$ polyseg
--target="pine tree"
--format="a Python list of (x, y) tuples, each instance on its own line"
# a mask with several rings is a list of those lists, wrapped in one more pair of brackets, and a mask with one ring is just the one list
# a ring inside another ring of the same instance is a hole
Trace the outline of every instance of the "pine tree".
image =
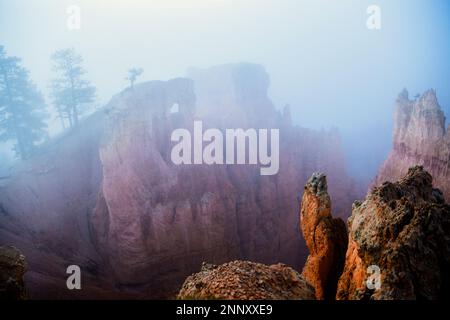
[(80, 116), (86, 109), (95, 99), (95, 87), (90, 84), (89, 81), (82, 79), (86, 72), (81, 65), (83, 61), (81, 55), (77, 54), (73, 48), (56, 51), (52, 56), (54, 63), (54, 70), (59, 76), (53, 80), (51, 86), (53, 101), (54, 106), (55, 106), (64, 129), (65, 127), (65, 120), (67, 119), (70, 127), (77, 126), (79, 121)]
[(134, 88), (134, 84), (137, 78), (138, 77), (144, 72), (143, 68), (132, 68), (128, 70), (128, 77), (125, 79), (130, 81), (130, 88), (132, 89)]
[(35, 148), (36, 143), (42, 141), (47, 136), (46, 127), (44, 120), (46, 116), (44, 99), (29, 78), (28, 71), (20, 65), (20, 59), (16, 57), (8, 57), (3, 46), (0, 46), (0, 140), (4, 141), (11, 140), (15, 140), (14, 150), (17, 156), (26, 159), (31, 156)]

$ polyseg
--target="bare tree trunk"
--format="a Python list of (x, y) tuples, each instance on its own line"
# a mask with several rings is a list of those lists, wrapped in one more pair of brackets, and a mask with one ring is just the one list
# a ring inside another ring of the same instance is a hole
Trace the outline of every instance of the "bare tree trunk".
[(72, 128), (73, 126), (72, 110), (73, 109), (68, 109), (68, 113), (69, 127)]
[[(11, 113), (13, 121), (13, 129), (15, 133), (17, 142), (19, 149), (20, 156), (22, 160), (26, 159), (26, 153), (22, 136), (18, 126), (17, 119), (15, 114), (11, 109)], [(6, 73), (4, 73), (3, 76), (5, 84), (7, 90), (8, 100), (10, 106), (12, 109), (13, 103), (14, 105), (13, 101), (10, 87), (8, 79)]]
[(77, 126), (78, 126), (79, 118), (78, 120), (78, 115), (77, 106), (74, 106), (73, 109), (74, 125)]
[(62, 129), (65, 130), (65, 126), (64, 117), (60, 106), (57, 106), (58, 117), (60, 118)]
[(70, 75), (71, 90), (72, 102), (72, 108), (71, 108), (73, 119), (73, 123), (76, 127), (78, 124), (78, 116), (77, 103), (74, 92), (75, 88), (74, 79), (72, 75), (72, 70), (71, 68)]

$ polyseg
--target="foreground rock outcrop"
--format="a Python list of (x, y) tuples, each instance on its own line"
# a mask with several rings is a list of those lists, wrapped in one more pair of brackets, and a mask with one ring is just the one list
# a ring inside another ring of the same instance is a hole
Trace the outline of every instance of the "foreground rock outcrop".
[(393, 148), (387, 159), (380, 169), (373, 185), (375, 186), (379, 185), (385, 181), (396, 181), (405, 175), (410, 167), (416, 165), (422, 165), (433, 177), (434, 185), (442, 191), (447, 201), (450, 201), (450, 130), (445, 128), (445, 116), (439, 104), (434, 90), (429, 90), (420, 97), (411, 101), (408, 93), (405, 89), (397, 98), (394, 121)]
[(450, 298), (450, 205), (446, 203), (441, 190), (433, 188), (431, 175), (420, 166), (410, 168), (405, 177), (394, 183), (386, 182), (368, 194), (364, 202), (356, 201), (349, 222), (348, 248), (346, 252), (347, 243), (345, 226), (341, 219), (332, 219), (330, 198), (327, 192), (326, 177), (322, 174), (314, 174), (306, 185), (302, 201), (301, 218), (302, 228), (310, 253), (301, 276), (293, 270), (282, 265), (267, 266), (250, 262), (236, 261), (219, 266), (205, 265), (200, 272), (187, 278), (179, 293), (178, 298), (212, 299), (332, 299), (334, 293), (339, 300), (401, 300), (416, 299), (437, 300)]
[(335, 299), (337, 284), (340, 275), (343, 269), (348, 240), (346, 227), (344, 221), (339, 218), (334, 219), (331, 214), (331, 201), (327, 191), (327, 182), (325, 174), (315, 173), (311, 177), (305, 187), (301, 205), (301, 229), (310, 253), (308, 257), (302, 272), (302, 277), (314, 286), (317, 299)]
[(0, 249), (0, 300), (22, 300), (27, 298), (25, 286), (23, 278), (26, 270), (26, 265), (25, 258), (18, 249), (12, 247), (2, 246)]
[(177, 297), (180, 299), (210, 299), (255, 300), (311, 300), (315, 299), (314, 290), (296, 271), (286, 265), (280, 264), (268, 266), (263, 264), (246, 261), (233, 261), (219, 266), (215, 265), (203, 264), (201, 271), (188, 277), (184, 283)]
[[(405, 177), (394, 183), (386, 182), (368, 194), (364, 202), (355, 202), (352, 214), (349, 220), (349, 243), (344, 270), (339, 280), (337, 299), (448, 299), (450, 295), (450, 205), (445, 203), (442, 192), (432, 187), (432, 176), (420, 166), (410, 168)], [(368, 275), (367, 270), (371, 265), (380, 270), (379, 287), (367, 286)]]

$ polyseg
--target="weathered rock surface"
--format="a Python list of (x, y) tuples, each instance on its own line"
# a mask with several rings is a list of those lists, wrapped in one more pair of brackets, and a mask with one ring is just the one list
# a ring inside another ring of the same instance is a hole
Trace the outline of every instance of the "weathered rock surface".
[(348, 240), (346, 226), (343, 220), (339, 218), (334, 219), (331, 214), (331, 202), (328, 193), (326, 175), (315, 172), (308, 181), (305, 187), (301, 205), (301, 229), (310, 253), (308, 257), (302, 272), (302, 277), (307, 281), (314, 286), (317, 299), (335, 299), (337, 284), (340, 275), (343, 269)]
[(393, 148), (388, 158), (382, 166), (374, 182), (374, 186), (379, 185), (385, 181), (396, 181), (405, 175), (410, 167), (417, 165), (422, 165), (433, 177), (435, 186), (442, 191), (447, 201), (450, 201), (450, 130), (445, 128), (445, 116), (439, 104), (434, 90), (430, 90), (426, 92), (420, 97), (414, 100), (409, 99), (408, 93), (405, 89), (397, 98), (394, 121)]
[[(194, 272), (203, 260), (218, 264), (237, 259), (251, 260), (270, 264), (281, 262), (297, 267), (302, 265), (308, 254), (299, 231), (298, 199), (311, 172), (322, 171), (330, 177), (330, 191), (338, 213), (344, 214), (357, 196), (351, 180), (345, 173), (345, 165), (337, 131), (319, 132), (294, 126), (290, 123), (288, 109), (283, 114), (275, 109), (267, 94), (269, 79), (262, 66), (248, 64), (237, 64), (192, 71), (191, 77), (142, 83), (115, 96), (107, 106), (81, 123), (79, 129), (66, 134), (47, 146), (40, 155), (15, 167), (9, 179), (0, 181), (0, 243), (16, 245), (25, 255), (30, 268), (25, 278), (30, 284), (30, 297), (106, 298), (126, 295), (133, 297), (164, 297), (176, 291), (186, 276)], [(180, 128), (192, 129), (194, 119), (203, 120), (204, 128), (280, 128), (280, 170), (276, 176), (261, 176), (258, 165), (174, 165), (170, 159), (172, 129)], [(67, 265), (78, 264), (83, 271), (83, 290), (69, 292), (65, 286)], [(177, 104), (179, 112), (171, 113), (173, 104)]]
[(282, 264), (278, 264), (269, 266), (263, 264), (246, 261), (233, 261), (219, 266), (207, 264), (203, 264), (201, 271), (188, 277), (185, 281), (177, 297), (180, 299), (220, 299), (243, 300), (315, 300), (314, 288), (302, 278), (299, 273), (287, 266)]
[[(339, 280), (337, 298), (344, 299), (448, 299), (450, 295), (450, 206), (444, 202), (444, 198), (440, 190), (432, 188), (432, 176), (419, 165), (410, 169), (405, 177), (395, 183), (387, 182), (370, 192), (364, 202), (355, 202), (352, 214), (349, 220), (349, 243), (344, 270)], [(366, 285), (368, 267), (373, 265), (380, 267), (380, 288), (369, 289)]]
[(22, 300), (27, 298), (26, 290), (23, 279), (26, 269), (26, 265), (25, 258), (18, 249), (8, 246), (2, 246), (0, 249), (0, 300)]

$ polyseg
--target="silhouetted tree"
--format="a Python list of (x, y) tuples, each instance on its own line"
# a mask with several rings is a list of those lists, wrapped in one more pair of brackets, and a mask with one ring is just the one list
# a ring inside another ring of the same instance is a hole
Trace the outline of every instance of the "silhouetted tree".
[(44, 120), (47, 115), (45, 111), (45, 103), (43, 97), (29, 78), (28, 71), (20, 65), (20, 59), (16, 57), (8, 57), (3, 46), (0, 46), (0, 140), (11, 140), (15, 141), (14, 150), (16, 155), (24, 159), (28, 158), (33, 152), (36, 143), (43, 140), (46, 135), (46, 125)]
[(65, 118), (69, 121), (70, 127), (78, 125), (80, 115), (85, 111), (87, 106), (95, 100), (95, 87), (91, 85), (89, 81), (83, 79), (83, 76), (86, 72), (81, 65), (83, 61), (81, 55), (77, 54), (73, 48), (56, 51), (52, 56), (54, 63), (54, 71), (59, 75), (52, 82), (51, 87), (53, 103), (58, 113), (63, 128), (65, 128)]
[(128, 76), (126, 79), (130, 81), (130, 87), (133, 88), (134, 86), (134, 84), (137, 78), (138, 77), (144, 72), (143, 68), (130, 68), (128, 71)]

